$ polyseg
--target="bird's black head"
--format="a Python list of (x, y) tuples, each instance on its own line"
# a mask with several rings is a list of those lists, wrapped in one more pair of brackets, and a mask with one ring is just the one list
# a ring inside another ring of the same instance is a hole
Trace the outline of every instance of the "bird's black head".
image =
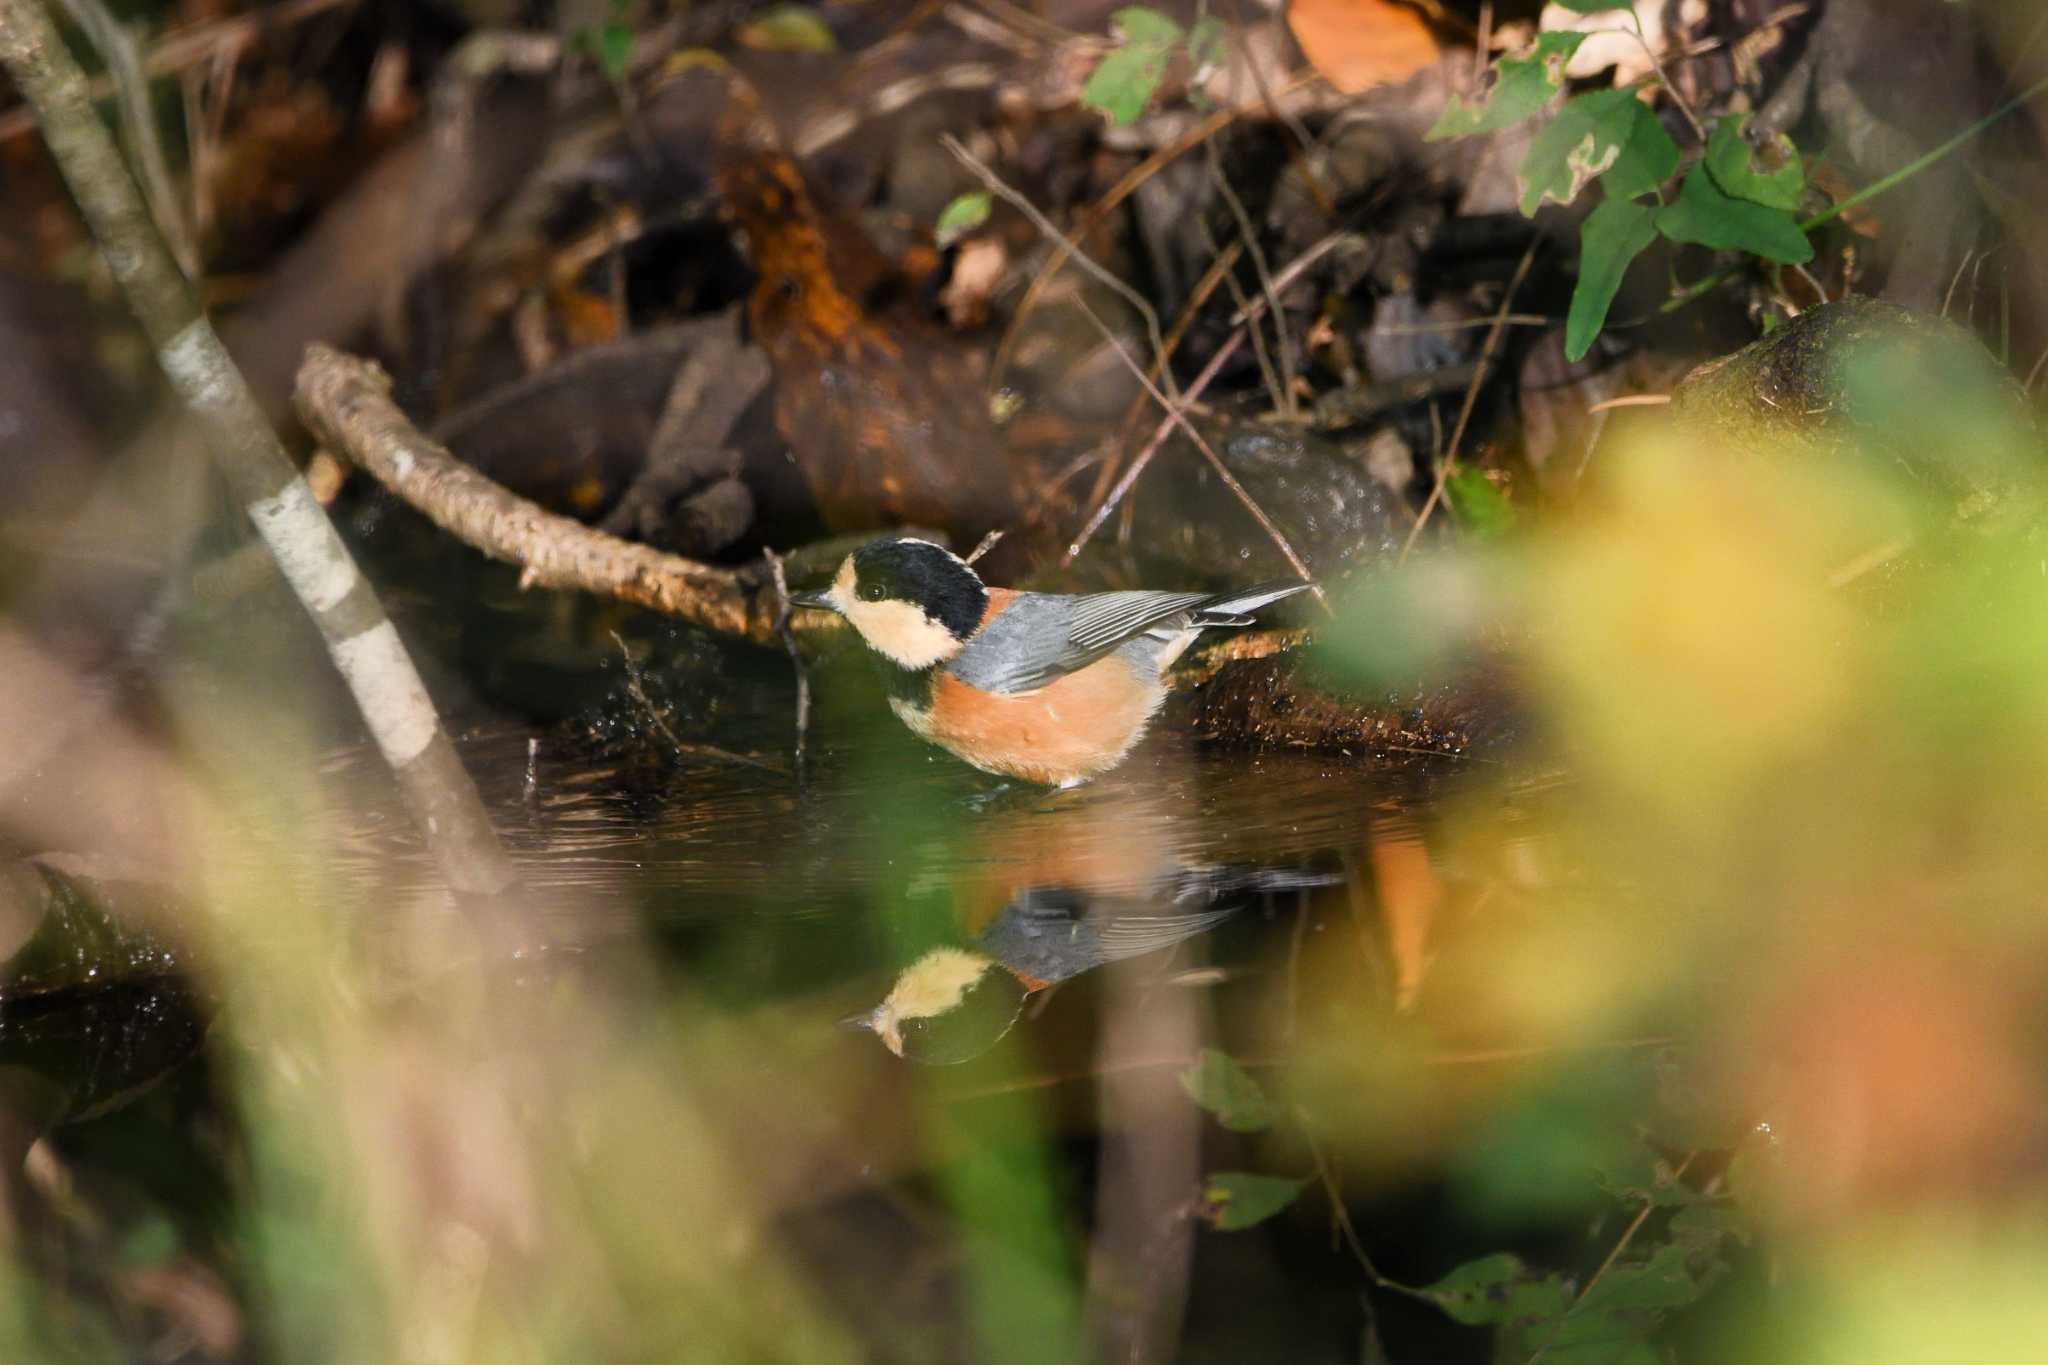
[(971, 567), (939, 546), (909, 538), (875, 542), (851, 554), (842, 564), (830, 590), (805, 600), (841, 612), (875, 651), (901, 668), (920, 672), (955, 656), (980, 624), (988, 593)]
[(899, 601), (914, 604), (956, 638), (964, 640), (978, 628), (987, 603), (987, 591), (975, 571), (961, 559), (938, 546), (924, 541), (906, 538), (874, 542), (851, 555), (854, 572), (854, 597), (863, 602)]
[(979, 626), (988, 600), (987, 590), (971, 566), (933, 543), (900, 537), (872, 543), (846, 557), (829, 589), (792, 595), (796, 605), (836, 611), (845, 616), (871, 648), (903, 669), (920, 671), (954, 657)]

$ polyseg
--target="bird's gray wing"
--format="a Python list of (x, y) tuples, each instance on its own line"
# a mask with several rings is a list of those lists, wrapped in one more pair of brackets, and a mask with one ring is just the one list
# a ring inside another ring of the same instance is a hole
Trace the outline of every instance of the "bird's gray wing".
[(1235, 907), (1163, 914), (1118, 914), (1102, 922), (1091, 922), (1103, 961), (1113, 961), (1143, 955), (1187, 940), (1211, 930), (1237, 912)]
[(961, 680), (983, 690), (1011, 694), (1033, 691), (1084, 667), (1145, 632), (1184, 617), (1216, 595), (1198, 592), (1128, 591), (1075, 596), (1023, 593), (984, 627), (947, 667)]
[(1063, 980), (1105, 963), (1144, 955), (1182, 942), (1213, 929), (1234, 913), (1234, 907), (1176, 912), (1143, 900), (1098, 895), (1072, 888), (1047, 886), (1024, 888), (977, 942), (981, 949), (1015, 971), (1049, 982)]

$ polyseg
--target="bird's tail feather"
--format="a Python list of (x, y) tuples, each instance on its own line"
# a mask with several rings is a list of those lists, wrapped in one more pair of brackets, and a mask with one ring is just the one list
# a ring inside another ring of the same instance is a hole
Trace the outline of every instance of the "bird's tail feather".
[(1251, 615), (1266, 606), (1312, 588), (1313, 582), (1298, 580), (1273, 581), (1215, 596), (1195, 609), (1196, 622), (1203, 626), (1248, 625)]

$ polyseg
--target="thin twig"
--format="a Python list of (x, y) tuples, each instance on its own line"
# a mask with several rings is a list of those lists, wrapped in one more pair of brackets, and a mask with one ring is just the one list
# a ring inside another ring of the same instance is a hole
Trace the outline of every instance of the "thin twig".
[[(1262, 381), (1267, 390), (1273, 410), (1278, 411), (1283, 407), (1285, 391), (1266, 344), (1263, 329), (1254, 322), (1248, 326), (1248, 336)], [(1252, 302), (1233, 274), (1226, 276), (1224, 281), (1236, 306), (1238, 316), (1263, 317), (1264, 313), (1251, 313)], [(1205, 223), (1203, 227), (1206, 243), (1212, 251), (1217, 249), (1217, 242)]]
[(1006, 533), (1005, 529), (995, 529), (986, 533), (971, 553), (965, 557), (964, 562), (971, 566), (984, 556), (1002, 540)]
[[(1802, 265), (1798, 263), (1790, 263), (1788, 267), (1796, 273), (1815, 295), (1817, 302), (1824, 303), (1828, 301), (1826, 290), (1815, 276)], [(1782, 295), (1780, 301), (1784, 302)], [(1796, 316), (1797, 310), (1793, 310)]]
[(1335, 1224), (1347, 1248), (1375, 1287), (1437, 1305), (1437, 1299), (1425, 1290), (1394, 1280), (1380, 1272), (1367, 1252), (1351, 1218), (1328, 1160), (1312, 1129), (1306, 1111), (1296, 1105), (1294, 1112), (1296, 1124), (1309, 1150), (1315, 1174), (1327, 1197)]
[(159, 228), (186, 278), (196, 280), (200, 273), (200, 257), (193, 228), (176, 189), (164, 151), (134, 33), (99, 0), (62, 0), (65, 9), (99, 54), (114, 85), (116, 112), (132, 170), (140, 182)]
[(1703, 146), (1709, 137), (1701, 121), (1684, 96), (1671, 81), (1659, 55), (1648, 41), (1644, 33), (1640, 14), (1632, 7), (1629, 12), (1633, 26), (1634, 35), (1657, 74), (1662, 85), (1688, 122)]
[(1148, 392), (1199, 449), (1219, 478), (1254, 518), (1299, 577), (1310, 582), (1310, 590), (1328, 611), (1329, 605), (1322, 588), (1313, 581), (1314, 575), (1283, 532), (1251, 495), (1231, 473), (1204, 437), (1187, 418), (1183, 409), (1161, 393), (1100, 318), (1083, 303), (1081, 308)]
[(1315, 575), (1301, 556), (1294, 553), (1294, 547), (1283, 531), (1266, 512), (1251, 493), (1223, 463), (1223, 456), (1219, 456), (1188, 419), (1188, 413), (1165, 396), (1145, 376), (1145, 372), (1126, 350), (1094, 310), (1083, 303), (1080, 310), (1099, 328), (1107, 343), (1112, 346), (1151, 396), (1167, 413), (1194, 444), (1223, 483), (1237, 499), (1274, 544), (1289, 567), (1309, 582), (1309, 590), (1327, 613), (1330, 599), (1323, 596), (1323, 586), (1315, 580)]
[(123, 296), (151, 342), (159, 365), (203, 432), (224, 479), (322, 636), (447, 883), (480, 910), (490, 911), (516, 889), (517, 875), (444, 729), (408, 652), (346, 546), (320, 508), (193, 295), (91, 103), (83, 73), (40, 6), (31, 0), (0, 0), (0, 62), (38, 114), (46, 141)]
[[(1173, 427), (1175, 418), (1170, 414), (1160, 419), (1147, 443), (1089, 517), (1063, 553), (1061, 566), (1070, 565), (1136, 482)], [(1235, 320), (1236, 329), (1211, 358), (1181, 398), (1183, 407), (1195, 403), (1222, 367), (1244, 341), (1250, 324), (1265, 305), (1261, 299)], [(1275, 289), (1283, 289), (1320, 258), (1355, 236), (1347, 232), (1334, 232), (1317, 241), (1280, 272), (1275, 281)]]
[[(1171, 361), (1200, 310), (1242, 253), (1242, 243), (1233, 241), (1216, 255), (1168, 330), (1165, 339), (1165, 353), (1155, 359), (1154, 368), (1148, 371), (1155, 378)], [(1100, 505), (1118, 472), (1120, 461), (1117, 457), (1135, 430), (1149, 400), (1142, 391), (1133, 396), (1118, 427), (1117, 436), (1104, 444), (1111, 456), (1101, 461), (1101, 466), (1086, 505)]]
[(1585, 411), (1589, 416), (1624, 407), (1669, 405), (1672, 401), (1672, 396), (1668, 394), (1639, 394), (1637, 395), (1623, 395), (1603, 400), (1588, 406)]
[[(166, 34), (140, 58), (143, 75), (153, 78), (169, 74), (218, 54), (238, 54), (265, 32), (282, 28), (337, 8), (353, 7), (358, 0), (286, 0), (278, 5), (235, 17), (189, 27)], [(0, 114), (0, 142), (33, 130), (38, 119), (32, 106), (25, 104)], [(108, 76), (93, 77), (88, 87), (89, 97), (97, 101), (115, 94), (115, 84)]]
[[(1175, 414), (1170, 410), (1158, 423), (1149, 439), (1067, 547), (1062, 557), (1062, 567), (1070, 565), (1136, 482), (1175, 424)], [(1225, 362), (1233, 355), (1246, 338), (1247, 328), (1241, 325), (1228, 338), (1187, 388), (1182, 402), (1191, 403), (1197, 401)]]
[[(682, 740), (668, 723), (645, 686), (644, 673), (623, 637), (616, 630), (608, 632), (619, 648), (626, 677), (626, 691), (676, 755), (701, 757), (780, 774), (784, 771), (775, 764), (719, 747)], [(528, 781), (530, 786), (534, 780), (533, 767), (535, 748), (530, 745)]]
[[(1347, 230), (1339, 230), (1328, 234), (1311, 245), (1279, 272), (1274, 281), (1276, 290), (1285, 290), (1310, 267), (1338, 248), (1350, 244), (1362, 243), (1366, 240), (1361, 234)], [(1264, 301), (1260, 300), (1244, 307), (1229, 320), (1234, 325), (1239, 325), (1256, 318), (1264, 307)]]
[(2044, 348), (2041, 355), (2030, 369), (2023, 388), (2024, 393), (2031, 397), (2035, 386), (2048, 363), (2048, 348)]
[(1241, 200), (1228, 183), (1215, 142), (1211, 141), (1207, 146), (1211, 170), (1219, 191), (1231, 213), (1250, 257), (1272, 321), (1280, 379), (1280, 412), (1289, 422), (1296, 419), (1294, 348), (1282, 306), (1256, 232)]
[(775, 630), (791, 660), (796, 680), (794, 771), (800, 785), (806, 777), (807, 739), (810, 706), (810, 692), (807, 667), (789, 625), (794, 608), (790, 598), (783, 559), (765, 546), (763, 551), (777, 595), (778, 609)]
[[(1236, 120), (1263, 107), (1262, 103), (1247, 103), (1215, 111), (1187, 131), (1134, 166), (1092, 205), (1044, 262), (1019, 301), (992, 360), (988, 385), (991, 392), (999, 390), (1006, 374), (1009, 360), (1023, 323), (1081, 241), (1105, 221), (1110, 212), (1156, 172)], [(1274, 94), (1277, 99), (1322, 78), (1310, 69), (1289, 77)]]
[(1504, 294), (1493, 325), (1486, 336), (1447, 448), (1439, 464), (1435, 483), (1404, 543), (1398, 562), (1405, 562), (1435, 506), (1441, 500), (1448, 476), (1455, 462), (1490, 361), (1504, 333), (1515, 295), (1531, 266), (1541, 239), (1532, 237)]
[[(992, 192), (1016, 208), (1059, 249), (1066, 244), (1058, 228), (1024, 195), (1007, 184), (951, 134), (943, 134), (940, 143)], [(1139, 292), (1074, 245), (1068, 252), (1087, 272), (1130, 304), (1143, 317), (1155, 358), (1164, 356), (1164, 339), (1156, 312)], [(1170, 390), (1174, 387), (1171, 374), (1161, 369), (1161, 378)]]
[[(1265, 65), (1244, 41), (1244, 34), (1247, 27), (1237, 0), (1230, 0), (1232, 40), (1243, 55), (1244, 67), (1269, 115), (1292, 133), (1304, 154), (1312, 157), (1316, 144), (1304, 122), (1276, 98), (1266, 79)], [(1305, 157), (1300, 163), (1312, 190), (1320, 201), (1328, 206), (1329, 198)]]
[[(1538, 1365), (1572, 1316), (1585, 1301), (1600, 1280), (1614, 1265), (1657, 1206), (1655, 1198), (1647, 1196), (1641, 1208), (1603, 1261), (1562, 1314), (1557, 1318), (1545, 1340), (1530, 1357), (1527, 1365)], [(1697, 1155), (1697, 1151), (1688, 1153), (1672, 1172), (1671, 1178), (1674, 1182), (1682, 1177)]]

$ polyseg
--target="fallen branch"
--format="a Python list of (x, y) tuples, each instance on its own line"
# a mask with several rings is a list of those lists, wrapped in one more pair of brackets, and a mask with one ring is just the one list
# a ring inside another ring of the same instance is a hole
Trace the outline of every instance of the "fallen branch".
[(365, 471), (444, 530), (492, 558), (522, 566), (522, 586), (584, 590), (645, 606), (719, 632), (766, 644), (775, 643), (778, 603), (771, 584), (751, 575), (707, 565), (602, 533), (514, 494), (461, 461), (415, 427), (390, 398), (391, 381), (379, 366), (318, 343), (310, 346), (297, 378), (294, 401), (302, 420), (328, 447)]
[[(766, 645), (777, 644), (781, 602), (770, 572), (758, 565), (734, 570), (705, 564), (606, 534), (516, 495), (459, 459), (415, 427), (390, 398), (391, 380), (378, 365), (318, 343), (309, 347), (296, 382), (294, 402), (302, 420), (329, 448), (362, 469), (442, 529), (489, 557), (522, 567), (521, 586), (585, 591), (653, 609), (717, 632)], [(838, 537), (793, 550), (782, 560), (791, 579), (798, 582), (827, 572), (875, 532)], [(840, 629), (838, 617), (813, 612), (797, 615), (791, 625), (805, 633)], [(943, 533), (914, 526), (891, 531), (946, 543)]]

